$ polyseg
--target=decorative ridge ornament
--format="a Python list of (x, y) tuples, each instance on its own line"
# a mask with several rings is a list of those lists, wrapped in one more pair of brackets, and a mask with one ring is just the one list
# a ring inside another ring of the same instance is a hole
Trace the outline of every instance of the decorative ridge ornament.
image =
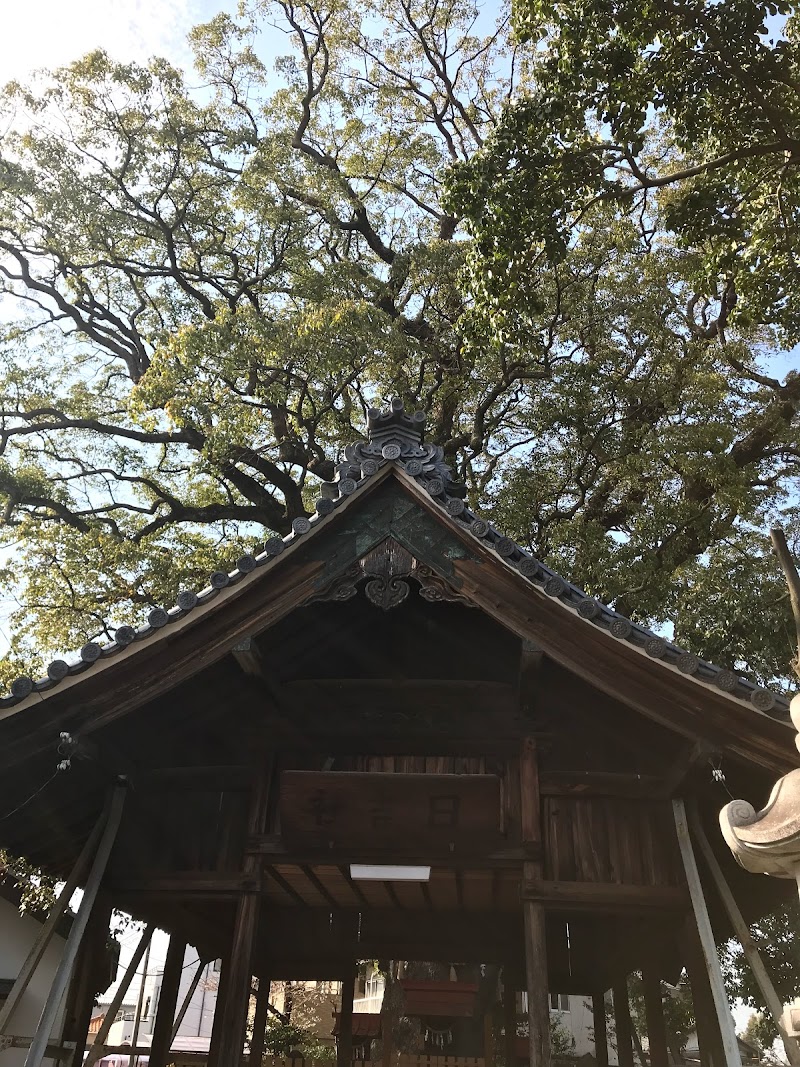
[(341, 492), (341, 481), (346, 478), (356, 480), (374, 473), (387, 462), (397, 462), (410, 476), (426, 481), (432, 496), (444, 493), (461, 500), (466, 496), (466, 487), (453, 479), (450, 467), (445, 463), (443, 447), (423, 440), (426, 418), (424, 411), (416, 411), (410, 415), (405, 412), (402, 400), (394, 398), (387, 409), (370, 408), (367, 413), (368, 441), (349, 444), (344, 451), (344, 462), (337, 464), (338, 484)]
[[(746, 800), (733, 800), (720, 811), (720, 825), (723, 836), (739, 864), (750, 872), (797, 880), (800, 890), (800, 768), (789, 772), (775, 783), (766, 806), (758, 812)], [(800, 751), (800, 694), (796, 694), (790, 702), (790, 714), (792, 722), (798, 732), (795, 743)]]

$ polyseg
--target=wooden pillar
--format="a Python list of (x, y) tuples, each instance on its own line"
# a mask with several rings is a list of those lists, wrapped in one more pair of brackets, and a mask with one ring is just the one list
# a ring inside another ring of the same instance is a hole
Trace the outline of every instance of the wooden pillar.
[(223, 1011), (222, 1007), (227, 997), (227, 990), (229, 970), (227, 959), (222, 958), (219, 975), (215, 1008), (213, 1017), (208, 1062), (208, 1067), (220, 1067), (220, 1049), (222, 1034)]
[(495, 1067), (494, 1040), (494, 1032), (492, 1011), (485, 1011), (483, 1021), (483, 1035), (484, 1061), (485, 1067)]
[(149, 1067), (165, 1067), (169, 1062), (169, 1053), (186, 945), (184, 941), (172, 933), (170, 939), (161, 984), (149, 1058)]
[(691, 988), (700, 1054), (702, 1067), (725, 1067), (726, 1059), (716, 1011), (703, 955), (694, 923), (689, 916), (682, 945)]
[(91, 913), (84, 938), (68, 988), (61, 1037), (62, 1041), (74, 1041), (76, 1046), (73, 1052), (63, 1061), (75, 1067), (82, 1066), (95, 997), (98, 992), (98, 969), (101, 963), (108, 939), (111, 914), (111, 902), (106, 893), (100, 890)]
[[(256, 942), (261, 905), (259, 880), (261, 860), (256, 856), (248, 855), (244, 861), (244, 873), (253, 879), (253, 889), (240, 895), (235, 918), (231, 950), (228, 960), (223, 963), (223, 970), (227, 972), (224, 997), (218, 1000), (218, 1008), (221, 1012), (217, 1050), (219, 1067), (239, 1067), (243, 1054), (251, 986), (253, 948)], [(264, 832), (269, 807), (274, 765), (274, 759), (260, 751), (257, 761), (247, 820), (247, 836), (253, 836)]]
[(252, 948), (256, 938), (260, 903), (259, 894), (251, 892), (242, 895), (237, 909), (231, 953), (229, 959), (223, 962), (223, 969), (227, 974), (223, 999), (217, 1003), (221, 1013), (221, 1019), (219, 1039), (219, 1067), (238, 1067), (243, 1054), (250, 993)]
[(260, 1067), (264, 1052), (265, 1035), (269, 1004), (270, 990), (270, 980), (259, 976), (259, 984), (257, 993), (249, 1061), (250, 1067)]
[(713, 934), (690, 836), (684, 802), (680, 799), (673, 799), (673, 810), (677, 838), (693, 909), (697, 934), (711, 991), (724, 1053), (724, 1067), (741, 1067), (741, 1059), (732, 1016), (722, 975)]
[(517, 1055), (516, 1050), (516, 1034), (517, 1020), (515, 983), (512, 977), (512, 970), (507, 964), (503, 970), (503, 1003), (505, 1067), (515, 1067)]
[(634, 1060), (632, 1044), (632, 1024), (631, 1020), (628, 995), (627, 976), (623, 976), (613, 985), (613, 997), (617, 1053), (619, 1067), (634, 1067)]
[[(549, 993), (546, 948), (545, 912), (542, 904), (525, 900), (523, 904), (524, 930), (528, 1008), (530, 1067), (550, 1067), (550, 1031), (548, 997)], [(526, 859), (523, 865), (523, 879), (533, 881), (542, 877), (541, 844), (541, 807), (536, 742), (527, 737), (522, 744), (520, 759), (520, 785), (522, 847), (533, 853), (540, 851), (537, 859)]]
[(353, 1056), (352, 1044), (353, 1006), (355, 979), (355, 967), (351, 966), (342, 978), (341, 987), (341, 1007), (339, 1015), (339, 1036), (337, 1048), (337, 1067), (350, 1067)]
[(661, 982), (658, 970), (651, 965), (643, 969), (643, 982), (649, 1046), (650, 1067), (668, 1067), (669, 1059), (665, 1024), (663, 1012), (663, 1006)]
[(593, 1024), (595, 1051), (595, 1059), (598, 1067), (609, 1067), (605, 1006), (605, 996), (603, 991), (592, 995)]
[(392, 1013), (381, 1010), (381, 1032), (382, 1054), (381, 1067), (391, 1067), (394, 1056), (392, 1022)]

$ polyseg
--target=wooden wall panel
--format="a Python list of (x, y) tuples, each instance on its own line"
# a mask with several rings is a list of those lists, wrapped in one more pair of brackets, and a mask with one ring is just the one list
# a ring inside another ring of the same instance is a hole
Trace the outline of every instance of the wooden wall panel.
[(603, 797), (546, 796), (543, 800), (543, 842), (545, 878), (560, 881), (582, 881), (659, 886), (677, 886), (682, 884), (675, 846), (673, 826), (667, 818), (668, 812), (664, 803)]

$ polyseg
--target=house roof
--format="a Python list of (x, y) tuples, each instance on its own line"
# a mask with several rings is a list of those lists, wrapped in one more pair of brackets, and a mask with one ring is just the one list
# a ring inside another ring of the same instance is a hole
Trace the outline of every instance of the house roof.
[(733, 701), (748, 703), (757, 711), (788, 722), (788, 697), (760, 686), (739, 673), (714, 665), (611, 609), (551, 569), (465, 504), (465, 488), (454, 481), (440, 446), (423, 441), (425, 418), (424, 412), (405, 413), (402, 403), (396, 399), (388, 410), (371, 409), (368, 416), (368, 440), (348, 445), (337, 467), (336, 481), (324, 483), (313, 516), (295, 518), (290, 536), (269, 538), (260, 552), (242, 556), (232, 571), (215, 571), (202, 591), (183, 590), (172, 608), (153, 608), (144, 626), (121, 625), (116, 629), (113, 642), (88, 642), (71, 660), (57, 659), (51, 662), (44, 678), (19, 677), (12, 683), (10, 691), (0, 697), (0, 715), (34, 696), (44, 697), (67, 679), (93, 671), (135, 643), (146, 641), (219, 597), (223, 591), (249, 579), (254, 571), (278, 565), (278, 557), (310, 534), (345, 502), (361, 492), (386, 466), (393, 466), (422, 487), (450, 522), (493, 551), (499, 559), (557, 604), (572, 611), (582, 624), (607, 631), (613, 637), (649, 660), (674, 667), (683, 675), (716, 688)]
[[(352, 1016), (352, 1037), (357, 1038), (371, 1038), (380, 1036), (381, 1030), (381, 1013), (354, 1012)], [(341, 1018), (340, 1014), (336, 1013), (332, 1035), (337, 1037), (340, 1033), (340, 1026)]]
[(407, 1015), (429, 1017), (469, 1017), (473, 1015), (479, 986), (473, 983), (457, 982), (439, 982), (419, 980), (402, 979), (398, 982), (404, 992), (404, 1011)]

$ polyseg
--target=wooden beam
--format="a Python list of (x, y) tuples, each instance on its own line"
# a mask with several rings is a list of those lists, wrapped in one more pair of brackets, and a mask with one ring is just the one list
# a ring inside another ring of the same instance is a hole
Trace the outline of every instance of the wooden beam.
[(658, 776), (611, 772), (588, 772), (550, 773), (542, 774), (540, 784), (541, 796), (568, 796), (640, 798), (655, 798), (664, 795), (664, 782)]
[(679, 793), (687, 778), (698, 768), (709, 761), (715, 752), (715, 746), (703, 740), (699, 740), (692, 743), (686, 744), (681, 754), (664, 776), (661, 788), (661, 795), (666, 798), (670, 798)]
[(783, 1004), (767, 972), (752, 936), (700, 821), (696, 808), (692, 806), (689, 810), (689, 822), (691, 833), (698, 846), (730, 920), (735, 934), (741, 945), (754, 977), (781, 1038), (789, 1063), (794, 1067), (800, 1067), (800, 1047), (796, 1038), (790, 1036), (783, 1025)]
[[(528, 1008), (530, 1067), (550, 1067), (550, 1039), (546, 943), (545, 910), (541, 903), (531, 899), (523, 899), (524, 935)], [(528, 738), (523, 741), (520, 754), (519, 769), (521, 816), (521, 828), (523, 844), (530, 843), (541, 845), (541, 802), (539, 790), (538, 760), (535, 740)], [(527, 882), (542, 877), (542, 862), (528, 860), (523, 865), (523, 875)]]
[(399, 842), (382, 848), (355, 846), (344, 848), (316, 848), (288, 846), (279, 835), (252, 835), (246, 843), (247, 854), (259, 855), (280, 865), (339, 865), (349, 867), (349, 863), (401, 863), (407, 860), (439, 867), (457, 868), (476, 867), (518, 869), (523, 859), (540, 856), (540, 843), (532, 843), (524, 849), (519, 846), (486, 849), (467, 847), (446, 850), (423, 845), (403, 847)]
[(628, 996), (627, 976), (623, 976), (613, 985), (613, 997), (617, 1053), (619, 1067), (634, 1067), (634, 1062), (632, 1042), (632, 1027)]
[(742, 1067), (733, 1020), (723, 980), (712, 929), (708, 914), (689, 832), (685, 809), (682, 799), (673, 799), (673, 808), (677, 837), (693, 907), (695, 922), (715, 1007), (725, 1058), (725, 1067)]
[(608, 1055), (608, 1047), (605, 1006), (605, 996), (603, 992), (599, 992), (592, 995), (593, 1026), (595, 1051), (595, 1058), (597, 1067), (608, 1067), (609, 1062)]
[(164, 1067), (171, 1062), (169, 1058), (172, 1034), (186, 945), (184, 941), (171, 934), (161, 984), (149, 1059), (149, 1067)]
[(595, 882), (526, 880), (521, 887), (522, 899), (546, 904), (550, 910), (590, 909), (627, 914), (632, 910), (649, 909), (680, 911), (687, 910), (690, 904), (689, 895), (682, 888), (663, 886), (645, 886)]
[(167, 766), (141, 770), (135, 775), (136, 781), (145, 784), (150, 791), (175, 788), (203, 791), (248, 791), (252, 785), (252, 767), (243, 764), (211, 765)]
[(110, 891), (128, 897), (138, 896), (147, 897), (175, 896), (179, 899), (207, 897), (230, 897), (236, 899), (243, 892), (257, 892), (261, 886), (257, 873), (246, 873), (222, 871), (197, 872), (193, 871), (177, 871), (152, 877), (132, 879), (121, 877), (112, 880), (109, 887)]

